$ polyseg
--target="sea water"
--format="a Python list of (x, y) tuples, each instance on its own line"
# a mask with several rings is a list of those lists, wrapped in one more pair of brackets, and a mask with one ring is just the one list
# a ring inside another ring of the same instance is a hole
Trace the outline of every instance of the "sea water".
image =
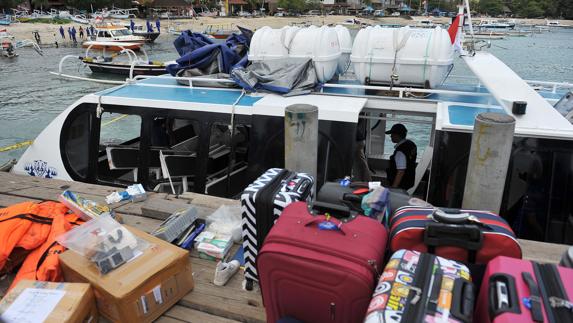
[[(80, 47), (75, 48), (44, 48), (44, 56), (40, 56), (33, 50), (28, 48), (18, 49), (19, 57), (11, 59), (0, 58), (0, 148), (28, 140), (33, 140), (57, 115), (82, 96), (107, 88), (112, 86), (90, 82), (63, 80), (48, 73), (52, 71), (57, 72), (60, 59), (66, 55), (84, 56), (85, 50)], [(552, 31), (525, 37), (508, 37), (502, 40), (491, 40), (491, 48), (487, 49), (498, 57), (525, 79), (564, 82), (573, 83), (573, 29), (553, 29)], [(162, 34), (152, 46), (146, 45), (145, 48), (151, 60), (173, 60), (179, 57), (172, 44), (175, 36)], [(63, 73), (90, 77), (123, 79), (106, 75), (92, 75), (88, 68), (83, 66), (78, 59), (70, 59), (65, 65)], [(410, 130), (409, 135), (420, 147), (425, 147), (429, 139), (428, 125), (408, 125)], [(471, 75), (464, 63), (460, 59), (456, 59), (454, 68), (451, 74), (459, 76)], [(19, 158), (25, 148), (0, 153), (0, 164), (14, 158)], [(385, 153), (391, 152), (392, 146), (388, 141), (385, 146)]]

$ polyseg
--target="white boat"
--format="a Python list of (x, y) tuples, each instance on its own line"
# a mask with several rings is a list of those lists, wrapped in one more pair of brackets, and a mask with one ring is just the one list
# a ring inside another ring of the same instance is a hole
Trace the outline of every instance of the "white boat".
[(95, 29), (96, 29), (95, 36), (92, 36), (91, 40), (101, 42), (118, 42), (137, 43), (142, 44), (146, 42), (146, 38), (141, 36), (133, 35), (130, 29), (126, 28), (125, 26), (109, 24), (107, 24), (101, 24), (96, 26)]
[(561, 26), (559, 21), (557, 20), (547, 20), (546, 18), (546, 26), (551, 27), (559, 27)]
[[(160, 192), (187, 191), (227, 197), (237, 195), (266, 169), (284, 165), (284, 139), (279, 130), (284, 128), (286, 107), (295, 104), (310, 104), (317, 107), (320, 131), (317, 147), (317, 191), (324, 181), (333, 181), (351, 174), (357, 125), (360, 118), (372, 124), (367, 129), (365, 154), (378, 175), (383, 173), (381, 166), (389, 161), (384, 146), (391, 123), (402, 122), (417, 129), (418, 161), (415, 184), (410, 190), (436, 206), (461, 207), (475, 116), (485, 112), (495, 112), (515, 117), (515, 132), (509, 165), (500, 213), (508, 218), (533, 211), (547, 226), (540, 226), (543, 240), (562, 242), (567, 238), (563, 231), (570, 215), (570, 195), (573, 189), (573, 125), (552, 105), (573, 88), (573, 84), (524, 80), (492, 54), (470, 47), (462, 58), (470, 73), (461, 80), (446, 73), (454, 56), (446, 32), (424, 29), (410, 31), (406, 28), (383, 31), (360, 31), (365, 35), (377, 33), (385, 37), (357, 37), (352, 47), (353, 64), (367, 64), (368, 49), (384, 49), (371, 58), (373, 72), (390, 68), (392, 73), (379, 73), (375, 81), (384, 82), (390, 80), (390, 84), (369, 82), (367, 76), (340, 75), (341, 82), (329, 81), (307, 95), (285, 96), (262, 92), (248, 93), (239, 88), (220, 88), (210, 84), (236, 84), (231, 80), (203, 78), (137, 77), (119, 86), (85, 95), (65, 109), (39, 134), (11, 171), (17, 174), (119, 186), (141, 183), (146, 189)], [(281, 49), (272, 44), (272, 48), (260, 48), (260, 55)], [(551, 201), (567, 207), (552, 207)], [(436, 69), (440, 76), (433, 81)], [(415, 42), (419, 35), (424, 42)]]
[(75, 22), (82, 24), (90, 24), (90, 21), (85, 15), (81, 14), (79, 15), (68, 16), (70, 17), (68, 18)]
[(423, 19), (416, 21), (414, 24), (408, 25), (415, 28), (434, 28), (438, 26), (436, 23), (435, 25), (431, 19)]
[(515, 24), (511, 25), (510, 23), (497, 21), (498, 20), (483, 20), (476, 26), (480, 29), (513, 29), (515, 26)]
[(137, 11), (137, 9), (113, 9), (109, 11), (109, 16), (110, 18), (121, 19), (127, 19), (136, 18), (135, 14), (133, 13)]

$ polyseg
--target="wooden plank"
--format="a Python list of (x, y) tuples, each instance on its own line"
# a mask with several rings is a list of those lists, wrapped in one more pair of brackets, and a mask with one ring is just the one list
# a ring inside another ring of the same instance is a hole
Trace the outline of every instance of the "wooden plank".
[[(239, 321), (237, 321), (209, 314), (178, 305), (175, 305), (167, 312), (162, 316), (165, 318), (175, 319), (179, 322), (206, 323), (235, 323)], [(170, 321), (165, 321), (167, 323)]]
[(156, 219), (163, 220), (170, 216), (172, 214), (178, 211), (187, 209), (191, 207), (189, 200), (183, 201), (170, 201), (163, 199), (152, 198), (142, 202), (141, 208), (142, 216)]
[(192, 257), (192, 262), (195, 284), (194, 290), (182, 299), (179, 304), (196, 310), (214, 315), (244, 322), (264, 322), (266, 318), (261, 296), (258, 290), (250, 291), (246, 291), (242, 289), (243, 272), (241, 271), (234, 275), (224, 287), (213, 285), (213, 280), (216, 262)]
[(218, 208), (222, 205), (233, 205), (240, 206), (240, 200), (235, 200), (218, 197), (188, 192), (180, 195), (179, 197), (191, 200), (194, 205), (200, 205), (214, 209)]
[(181, 320), (174, 318), (166, 316), (162, 316), (153, 322), (158, 323), (174, 323), (191, 322), (189, 321)]
[(41, 200), (27, 197), (23, 197), (7, 195), (0, 193), (0, 207), (7, 207), (14, 204), (30, 201), (41, 202)]
[(523, 251), (523, 258), (525, 259), (543, 263), (559, 263), (562, 256), (566, 251), (570, 247), (566, 245), (550, 243), (520, 239), (518, 239)]

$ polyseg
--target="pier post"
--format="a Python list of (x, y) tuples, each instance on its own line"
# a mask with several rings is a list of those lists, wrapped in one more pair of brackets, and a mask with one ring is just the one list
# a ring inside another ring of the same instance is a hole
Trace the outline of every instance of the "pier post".
[(294, 171), (307, 173), (311, 175), (317, 180), (317, 166), (318, 144), (318, 107), (305, 104), (294, 104), (285, 108), (285, 168)]
[(515, 120), (511, 115), (496, 113), (483, 113), (476, 116), (472, 138), (467, 172), (462, 207), (466, 209), (486, 210), (499, 213), (503, 195), (511, 152), (515, 127)]

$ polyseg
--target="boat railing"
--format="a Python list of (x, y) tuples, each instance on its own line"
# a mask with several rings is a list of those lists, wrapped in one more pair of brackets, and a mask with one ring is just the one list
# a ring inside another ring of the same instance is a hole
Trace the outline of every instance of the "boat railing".
[[(557, 90), (562, 88), (565, 89), (573, 89), (573, 83), (565, 82), (542, 81), (536, 80), (523, 80), (528, 84), (533, 86), (536, 85), (540, 86), (549, 87), (552, 93), (556, 93)], [(456, 79), (471, 80), (476, 81), (477, 86), (481, 86), (481, 82), (477, 78), (468, 76), (450, 75), (447, 79)]]
[[(428, 89), (405, 87), (395, 87), (372, 85), (346, 84), (331, 84), (327, 83), (322, 85), (322, 87), (319, 93), (324, 93), (324, 88), (333, 88), (353, 90), (369, 90), (392, 91), (398, 92), (398, 98), (411, 97), (416, 98), (418, 93), (427, 94), (425, 95), (438, 94), (465, 95), (469, 96), (486, 97), (491, 95), (488, 93), (481, 93), (465, 91), (457, 91), (441, 89)], [(235, 82), (229, 79), (219, 79), (196, 77), (173, 77), (169, 79), (181, 80), (189, 82), (189, 87), (194, 88), (193, 82), (220, 84), (223, 83), (234, 84)], [(145, 79), (162, 78), (166, 78), (163, 76), (139, 75), (129, 80), (132, 81), (136, 81)], [(155, 84), (149, 83), (145, 86), (170, 87), (176, 87), (181, 85), (175, 85)]]

